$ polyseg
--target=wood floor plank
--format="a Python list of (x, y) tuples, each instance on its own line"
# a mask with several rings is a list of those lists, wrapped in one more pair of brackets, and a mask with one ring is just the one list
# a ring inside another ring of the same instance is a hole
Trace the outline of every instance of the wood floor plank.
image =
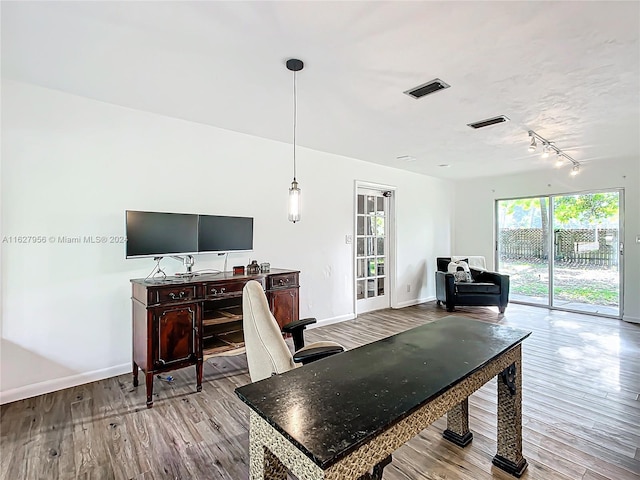
[[(154, 409), (146, 409), (144, 387), (133, 388), (128, 374), (1, 406), (0, 480), (63, 479), (86, 478), (136, 480), (240, 480), (248, 477), (248, 409), (235, 395), (234, 388), (250, 382), (245, 355), (212, 358), (204, 363), (203, 392), (196, 393), (194, 366), (172, 372), (173, 382), (155, 379)], [(523, 345), (523, 452), (530, 465), (523, 480), (640, 480), (640, 367), (640, 326), (610, 319), (513, 304), (503, 316), (493, 307), (462, 307), (455, 314), (486, 322), (534, 331)], [(475, 440), (463, 450), (441, 438), (447, 419), (440, 419), (394, 453), (392, 464), (385, 469), (384, 480), (510, 480), (514, 479), (491, 464), (496, 447), (496, 382), (495, 378), (470, 397), (470, 425)], [(307, 341), (336, 340), (350, 349), (450, 315), (432, 302), (401, 309), (372, 312), (349, 321), (307, 330)]]

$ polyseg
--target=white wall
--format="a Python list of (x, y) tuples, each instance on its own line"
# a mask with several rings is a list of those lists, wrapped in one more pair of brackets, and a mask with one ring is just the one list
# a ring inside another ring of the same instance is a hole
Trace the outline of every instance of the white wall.
[[(130, 371), (131, 352), (130, 279), (145, 277), (155, 265), (151, 259), (124, 260), (124, 244), (59, 244), (58, 236), (122, 236), (125, 209), (254, 216), (254, 253), (230, 255), (228, 266), (248, 264), (249, 258), (270, 262), (272, 266), (301, 269), (301, 316), (316, 316), (321, 322), (353, 318), (352, 245), (345, 245), (345, 235), (353, 232), (353, 200), (355, 179), (397, 186), (398, 287), (395, 295), (400, 306), (435, 298), (432, 270), (436, 255), (450, 251), (450, 184), (436, 179), (329, 154), (299, 148), (298, 177), (303, 194), (302, 221), (294, 226), (286, 218), (287, 192), (292, 173), (291, 145), (125, 108), (13, 81), (2, 81), (2, 240), (16, 236), (39, 235), (56, 240), (38, 244), (2, 243), (2, 338), (0, 399), (2, 403)], [(200, 256), (196, 258), (196, 268), (222, 268), (222, 257)], [(182, 264), (166, 258), (163, 263), (169, 273), (183, 270)]]
[(477, 254), (486, 256), (489, 266), (494, 267), (494, 200), (499, 199), (549, 194), (568, 193), (601, 189), (624, 188), (625, 209), (624, 302), (623, 308), (624, 320), (640, 323), (640, 244), (635, 242), (636, 236), (640, 235), (640, 158), (631, 158), (603, 162), (587, 163), (582, 166), (580, 174), (574, 177), (568, 175), (569, 168), (553, 169), (524, 174), (456, 182), (455, 187), (455, 212), (453, 226), (453, 251), (457, 254)]

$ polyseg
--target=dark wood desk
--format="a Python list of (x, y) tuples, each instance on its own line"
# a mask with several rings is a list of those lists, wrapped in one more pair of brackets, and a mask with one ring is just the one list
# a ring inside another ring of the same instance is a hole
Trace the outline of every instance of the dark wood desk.
[(196, 365), (196, 389), (201, 392), (203, 363), (204, 359), (215, 355), (244, 353), (244, 339), (242, 325), (242, 291), (247, 281), (254, 280), (262, 284), (265, 289), (270, 308), (280, 327), (299, 318), (299, 270), (272, 269), (268, 272), (250, 275), (234, 275), (230, 272), (192, 276), (170, 277), (159, 279), (132, 279), (133, 363), (133, 385), (138, 386), (138, 369), (142, 369), (145, 374), (147, 399), (146, 403), (149, 408), (153, 406), (153, 381), (156, 374), (192, 365)]
[(250, 408), (250, 479), (286, 479), (285, 468), (303, 479), (357, 479), (388, 457), (395, 450), (447, 412), (445, 438), (464, 446), (473, 438), (468, 426), (468, 396), (498, 374), (498, 414), (497, 451), (493, 464), (516, 476), (521, 476), (528, 464), (522, 455), (521, 410), (521, 342), (532, 333), (454, 316), (442, 319), (237, 389), (236, 393)]

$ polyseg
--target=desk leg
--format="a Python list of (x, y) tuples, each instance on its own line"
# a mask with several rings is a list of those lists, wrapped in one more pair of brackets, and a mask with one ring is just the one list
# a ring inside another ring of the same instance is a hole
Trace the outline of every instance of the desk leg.
[(279, 460), (262, 442), (259, 434), (254, 426), (254, 422), (250, 422), (249, 438), (250, 444), (249, 448), (250, 462), (249, 461), (250, 480), (286, 480), (287, 476), (286, 469)]
[(138, 380), (138, 376), (139, 368), (136, 362), (134, 360), (133, 364), (133, 368), (132, 372), (133, 376), (133, 386), (136, 387), (137, 387), (139, 383)]
[(518, 344), (517, 348), (516, 361), (501, 374), (497, 377), (498, 403), (497, 453), (493, 460), (493, 464), (505, 471), (519, 478), (524, 472), (528, 465), (522, 454), (522, 389), (521, 366), (521, 348)]
[(147, 395), (146, 404), (147, 408), (152, 408), (153, 404), (153, 384), (154, 378), (153, 373), (145, 372), (146, 388), (146, 397)]
[(447, 428), (443, 433), (444, 438), (461, 447), (464, 447), (472, 441), (474, 435), (469, 431), (468, 406), (468, 398), (465, 398), (462, 402), (450, 410), (447, 414)]
[(197, 388), (197, 392), (201, 392), (202, 390), (203, 367), (203, 360), (199, 359), (196, 364), (196, 372)]

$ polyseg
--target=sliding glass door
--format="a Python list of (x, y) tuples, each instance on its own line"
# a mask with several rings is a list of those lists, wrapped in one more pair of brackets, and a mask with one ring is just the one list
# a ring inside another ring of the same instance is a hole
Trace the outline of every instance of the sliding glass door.
[(535, 304), (548, 305), (550, 292), (549, 271), (549, 199), (545, 197), (497, 200), (498, 238), (497, 246), (498, 252), (497, 266), (499, 271), (510, 275), (510, 300)]
[(511, 278), (511, 301), (549, 306), (561, 309), (621, 317), (622, 293), (621, 231), (622, 219), (622, 190), (609, 191), (501, 200), (496, 201), (497, 235), (497, 263), (499, 271), (509, 274)]

